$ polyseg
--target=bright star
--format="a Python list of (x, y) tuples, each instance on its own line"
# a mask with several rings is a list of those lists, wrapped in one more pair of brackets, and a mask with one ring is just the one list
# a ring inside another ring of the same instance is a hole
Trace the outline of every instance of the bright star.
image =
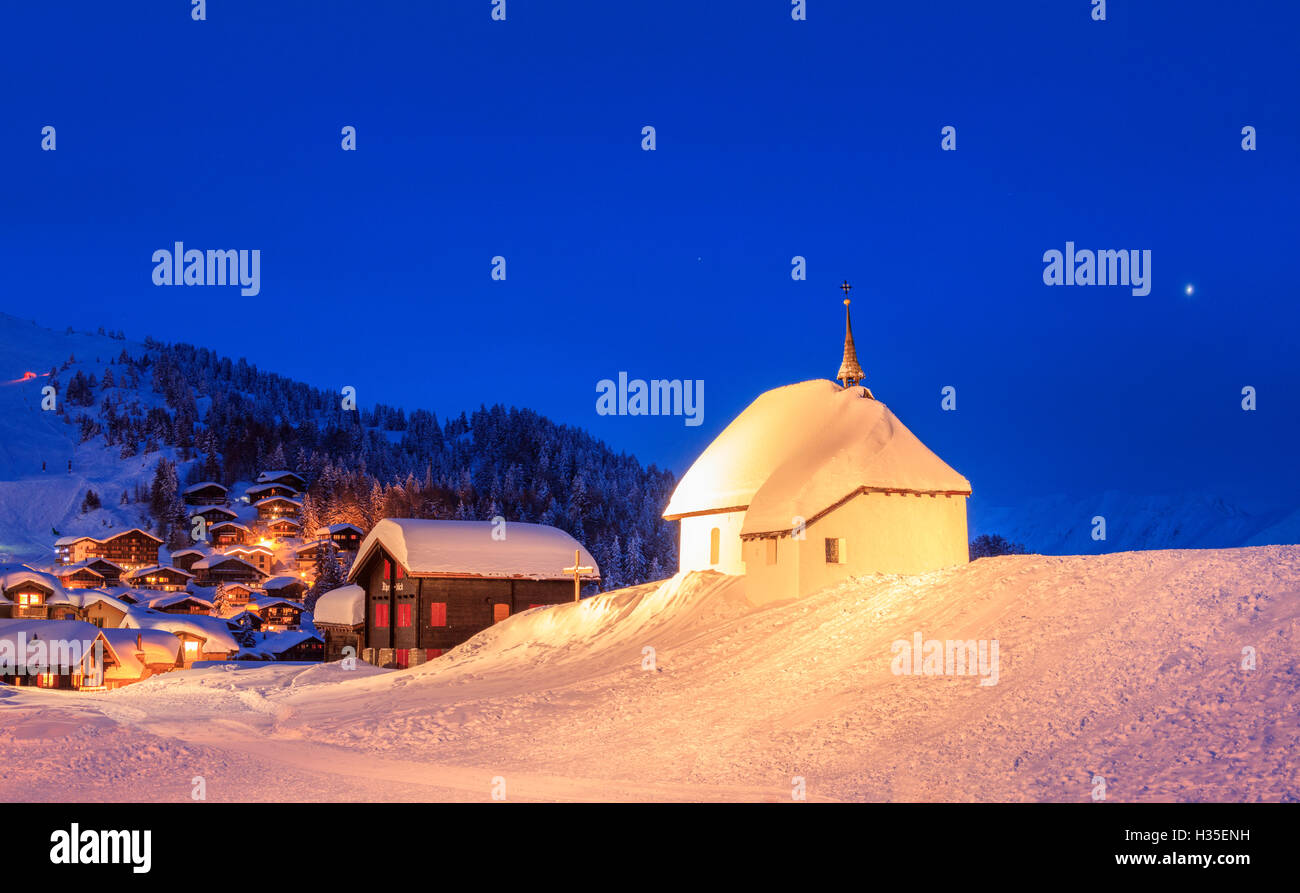
[(1187, 284), (1185, 287), (1185, 294), (1189, 296), (1193, 295), (1194, 289), (1192, 284)]

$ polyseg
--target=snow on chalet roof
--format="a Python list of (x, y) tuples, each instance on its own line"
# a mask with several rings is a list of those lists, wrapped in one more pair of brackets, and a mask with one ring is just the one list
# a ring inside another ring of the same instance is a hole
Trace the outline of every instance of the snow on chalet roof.
[(284, 496), (273, 496), (258, 500), (253, 503), (253, 507), (258, 507), (276, 502), (284, 502), (295, 506), (301, 508), (302, 503)]
[(198, 615), (157, 613), (133, 608), (127, 612), (121, 623), (121, 628), (163, 630), (173, 634), (184, 633), (205, 639), (204, 652), (234, 652), (240, 648), (224, 619)]
[(223, 492), (227, 492), (229, 489), (217, 482), (211, 481), (203, 481), (190, 486), (186, 488), (181, 492), (185, 495), (197, 492), (206, 488), (213, 487), (219, 488)]
[(347, 522), (343, 522), (317, 528), (315, 532), (316, 536), (324, 536), (331, 533), (336, 533), (351, 529), (359, 534), (364, 534), (364, 530), (356, 525)]
[(105, 543), (131, 533), (139, 533), (161, 544), (164, 540), (138, 527), (126, 530), (103, 538), (99, 538), (87, 535), (74, 535), (61, 537), (55, 540), (55, 546), (68, 545), (85, 540), (90, 540), (99, 543)]
[(158, 565), (153, 565), (148, 567), (142, 568), (129, 573), (126, 578), (129, 580), (137, 580), (143, 577), (161, 572), (169, 572), (189, 578), (193, 578), (193, 574), (177, 567)]
[(275, 470), (273, 471), (265, 471), (259, 474), (257, 481), (258, 484), (273, 483), (290, 476), (302, 480), (302, 477), (296, 473), (288, 470)]
[(177, 659), (181, 645), (179, 638), (167, 630), (115, 628), (102, 630), (104, 636), (119, 656), (125, 653), (142, 651), (145, 663), (174, 663)]
[(35, 570), (29, 566), (18, 564), (5, 564), (0, 566), (0, 593), (23, 583), (33, 583), (50, 591), (55, 596), (60, 596), (66, 599), (67, 592), (58, 578), (51, 574)]
[(188, 601), (192, 601), (210, 609), (214, 606), (210, 600), (187, 592), (179, 592), (165, 595), (152, 599), (147, 603), (150, 609), (157, 610)]
[(285, 575), (281, 575), (266, 579), (261, 582), (261, 588), (268, 591), (295, 584), (300, 585), (306, 585), (300, 578), (293, 576)]
[[(10, 642), (10, 653), (17, 656), (21, 653), (26, 654), (18, 645), (42, 639), (47, 642), (80, 643), (81, 655), (88, 655), (93, 647), (93, 642), (103, 634), (98, 627), (86, 622), (71, 620), (15, 619), (0, 619), (0, 641)], [(47, 658), (58, 660), (52, 652)], [(110, 643), (108, 650), (117, 656)], [(128, 656), (128, 660), (134, 663), (133, 656)], [(49, 649), (53, 652), (59, 649)]]
[(504, 539), (493, 538), (495, 526), (492, 522), (415, 519), (383, 519), (377, 523), (360, 545), (358, 556), (349, 573), (349, 581), (354, 581), (375, 548), (380, 546), (413, 576), (462, 576), (539, 579), (572, 579), (561, 570), (572, 565), (575, 549), (580, 550), (580, 565), (596, 568), (593, 573), (583, 575), (585, 579), (599, 579), (599, 570), (591, 554), (567, 533), (549, 526), (522, 522), (508, 522), (504, 529)]
[(318, 600), (312, 615), (316, 622), (350, 627), (360, 625), (364, 622), (365, 603), (365, 591), (360, 585), (350, 584), (326, 592)]
[(789, 530), (794, 516), (812, 518), (861, 488), (970, 494), (970, 483), (922, 444), (884, 404), (867, 396), (865, 387), (846, 387), (821, 379), (769, 390), (761, 395), (721, 432), (681, 479), (663, 515), (667, 519), (726, 510), (747, 510), (743, 533)]
[(234, 555), (216, 553), (208, 556), (196, 562), (192, 567), (197, 570), (210, 569), (232, 562), (236, 562), (261, 573), (255, 566), (241, 558)]

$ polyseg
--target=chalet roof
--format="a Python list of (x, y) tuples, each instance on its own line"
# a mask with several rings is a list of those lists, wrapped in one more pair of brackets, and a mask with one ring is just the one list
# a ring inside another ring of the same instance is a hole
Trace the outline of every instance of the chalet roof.
[(285, 470), (273, 470), (260, 473), (257, 480), (257, 484), (275, 483), (287, 477), (291, 477), (301, 482), (305, 482), (304, 478), (293, 471)]
[(263, 580), (260, 587), (269, 592), (269, 591), (286, 587), (292, 585), (307, 586), (300, 578), (289, 575), (280, 575)]
[(305, 610), (305, 606), (300, 602), (284, 598), (272, 596), (254, 597), (249, 600), (249, 610), (260, 610), (280, 605), (299, 610)]
[(215, 531), (220, 528), (231, 527), (240, 529), (246, 531), (251, 532), (249, 527), (236, 521), (229, 520), (227, 521), (223, 521), (213, 525), (209, 528), (210, 532)]
[(281, 525), (286, 524), (296, 527), (301, 527), (300, 522), (290, 517), (281, 517), (269, 522), (269, 526)]
[(338, 533), (347, 530), (351, 530), (360, 535), (364, 535), (365, 531), (356, 525), (344, 522), (320, 527), (315, 530), (315, 535), (319, 537), (323, 537), (334, 533)]
[(153, 565), (148, 567), (142, 568), (127, 574), (126, 579), (131, 580), (135, 580), (148, 575), (161, 572), (168, 572), (188, 578), (193, 578), (194, 574), (172, 566)]
[(742, 533), (789, 530), (795, 515), (810, 519), (862, 488), (916, 492), (970, 493), (970, 483), (920, 442), (884, 404), (870, 397), (863, 386), (842, 387), (826, 380), (815, 380), (770, 390), (761, 395), (720, 433), (681, 479), (663, 515), (667, 519), (730, 510), (747, 510)]
[(260, 507), (264, 505), (268, 505), (275, 502), (282, 502), (290, 504), (297, 508), (301, 508), (301, 502), (289, 498), (284, 496), (273, 496), (253, 502), (253, 507)]
[(308, 641), (314, 640), (319, 643), (323, 644), (321, 638), (309, 630), (291, 630), (282, 632), (264, 633), (259, 646), (260, 650), (277, 655)]
[(295, 555), (321, 546), (327, 542), (332, 542), (331, 540), (325, 539), (319, 539), (317, 540), (309, 541), (294, 549)]
[(115, 628), (102, 630), (103, 635), (119, 655), (130, 652), (143, 653), (144, 663), (174, 663), (178, 658), (181, 646), (180, 639), (169, 631), (154, 629), (133, 629)]
[(214, 606), (210, 600), (195, 595), (189, 592), (179, 592), (157, 597), (148, 602), (149, 609), (158, 610), (188, 601), (193, 601), (210, 609)]
[(255, 484), (248, 487), (245, 492), (250, 495), (272, 489), (278, 488), (287, 490), (293, 493), (298, 493), (297, 489), (293, 485), (280, 481), (273, 481), (271, 482)]
[(214, 513), (220, 513), (228, 516), (232, 518), (238, 517), (237, 513), (225, 507), (224, 506), (212, 506), (198, 507), (190, 513), (190, 517), (200, 516)]
[(55, 541), (55, 546), (68, 545), (85, 540), (90, 540), (101, 544), (107, 543), (132, 533), (139, 533), (161, 545), (163, 540), (144, 530), (136, 527), (103, 538), (99, 538), (87, 535), (77, 535), (61, 537)]
[[(0, 619), (0, 641), (10, 642), (10, 651), (15, 657), (27, 655), (18, 646), (24, 642), (29, 643), (38, 640), (80, 643), (83, 655), (89, 655), (96, 639), (103, 641), (106, 650), (116, 661), (121, 662), (121, 658), (104, 637), (99, 628), (87, 622), (71, 620), (14, 619)], [(133, 656), (128, 656), (128, 660), (134, 661)]]
[(319, 598), (312, 613), (315, 622), (345, 626), (357, 626), (364, 623), (365, 607), (365, 591), (360, 585), (350, 584), (326, 592)]
[(188, 495), (199, 491), (205, 489), (213, 487), (220, 489), (224, 493), (228, 493), (228, 488), (217, 482), (211, 481), (203, 481), (185, 488), (182, 492), (183, 495)]
[(231, 562), (236, 562), (243, 565), (256, 572), (260, 575), (262, 573), (255, 566), (245, 560), (234, 555), (218, 554), (213, 554), (202, 559), (194, 564), (193, 568), (201, 570), (212, 569)]
[(203, 615), (181, 615), (160, 613), (133, 607), (126, 615), (121, 624), (123, 628), (155, 629), (164, 630), (174, 634), (185, 633), (205, 640), (205, 651), (214, 652), (220, 651), (229, 652), (237, 651), (240, 646), (233, 636), (225, 620)]
[(210, 554), (210, 548), (190, 547), (171, 553), (171, 557), (173, 560), (178, 557), (193, 554), (202, 556)]
[(33, 584), (48, 591), (53, 595), (66, 596), (66, 591), (59, 579), (54, 575), (34, 569), (27, 565), (17, 564), (0, 565), (0, 592), (6, 592), (15, 587), (25, 583)]
[(493, 522), (416, 519), (383, 519), (373, 528), (360, 545), (357, 559), (349, 572), (348, 581), (354, 582), (373, 552), (381, 547), (413, 576), (441, 576), (540, 579), (573, 579), (562, 570), (572, 565), (575, 550), (579, 551), (581, 565), (596, 568), (586, 579), (599, 579), (599, 570), (590, 554), (566, 532), (550, 526), (523, 522), (507, 522), (503, 538), (497, 538), (500, 530)]
[(102, 557), (89, 558), (72, 564), (62, 566), (62, 570), (69, 571), (73, 571), (85, 568), (92, 569), (97, 565), (101, 566), (106, 565), (120, 572), (124, 572), (124, 568), (114, 562)]

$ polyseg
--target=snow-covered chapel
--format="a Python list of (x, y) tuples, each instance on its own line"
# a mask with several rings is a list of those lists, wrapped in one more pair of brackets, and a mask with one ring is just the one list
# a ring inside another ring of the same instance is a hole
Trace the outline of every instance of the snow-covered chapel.
[(799, 597), (849, 576), (876, 573), (919, 573), (968, 562), (966, 500), (971, 493), (970, 483), (925, 446), (865, 385), (854, 345), (845, 283), (846, 330), (838, 384), (822, 378), (773, 389), (760, 395), (720, 433), (683, 476), (664, 513), (665, 519), (680, 520), (680, 570), (711, 569), (747, 577), (747, 594), (756, 603)]

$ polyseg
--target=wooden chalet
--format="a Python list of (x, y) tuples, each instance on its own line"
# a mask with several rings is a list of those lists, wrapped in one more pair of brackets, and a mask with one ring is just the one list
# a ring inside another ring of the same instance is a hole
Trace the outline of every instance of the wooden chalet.
[(287, 517), (297, 519), (301, 510), (301, 503), (286, 497), (278, 496), (263, 499), (256, 502), (254, 506), (257, 510), (259, 520), (268, 522)]
[(228, 503), (228, 489), (217, 482), (207, 481), (198, 483), (186, 488), (181, 492), (184, 503), (191, 506), (219, 506)]
[(574, 600), (574, 575), (563, 570), (572, 565), (577, 550), (581, 566), (593, 568), (582, 579), (599, 579), (599, 572), (593, 559), (571, 536), (553, 527), (519, 522), (509, 523), (505, 538), (496, 538), (492, 522), (397, 519), (384, 519), (365, 537), (347, 578), (366, 592), (363, 659), (381, 666), (404, 667), (436, 656), (511, 615), (531, 608)]
[(80, 589), (96, 589), (111, 585), (107, 582), (102, 574), (88, 566), (88, 562), (81, 562), (76, 565), (57, 569), (54, 574), (65, 588)]
[(74, 564), (96, 558), (104, 558), (127, 571), (156, 565), (159, 559), (158, 550), (164, 541), (138, 528), (134, 528), (104, 539), (84, 536), (59, 538), (55, 543), (59, 563), (66, 565)]
[(263, 629), (271, 631), (297, 630), (300, 626), (304, 605), (282, 598), (268, 597), (251, 599), (246, 609), (261, 617)]
[(195, 547), (180, 550), (171, 554), (171, 566), (192, 573), (194, 564), (211, 554), (206, 548), (200, 548)]
[(262, 650), (270, 652), (276, 661), (317, 662), (324, 660), (325, 647), (323, 639), (316, 635), (305, 631), (293, 630), (270, 636), (263, 640), (261, 646)]
[(297, 492), (305, 491), (307, 485), (305, 480), (300, 475), (288, 470), (263, 471), (258, 477), (257, 484), (278, 483), (284, 484), (292, 488)]
[(175, 614), (210, 615), (213, 609), (213, 603), (205, 599), (183, 591), (170, 595), (154, 599), (149, 602), (149, 608), (160, 613)]
[(249, 545), (238, 545), (225, 548), (224, 554), (231, 555), (242, 559), (253, 565), (265, 574), (270, 574), (274, 560), (274, 555), (270, 548), (259, 544), (251, 544)]
[(366, 593), (363, 588), (353, 583), (324, 593), (317, 601), (313, 613), (313, 624), (324, 639), (325, 647), (323, 661), (336, 661), (349, 657), (358, 659), (363, 655)]
[(305, 544), (294, 550), (294, 565), (298, 573), (315, 574), (316, 564), (325, 540), (316, 540)]
[(292, 499), (298, 495), (298, 490), (283, 483), (271, 482), (272, 483), (256, 484), (250, 487), (245, 491), (249, 502), (255, 504), (264, 499), (276, 497), (282, 497)]
[(105, 690), (138, 680), (144, 668), (132, 656), (121, 658), (99, 628), (79, 621), (28, 619), (0, 620), (0, 648), (14, 656), (15, 664), (0, 666), (0, 683), (12, 686), (75, 690)]
[(268, 535), (273, 538), (279, 540), (299, 537), (301, 526), (298, 521), (290, 517), (281, 517), (267, 523), (266, 528)]
[(236, 513), (226, 508), (218, 506), (211, 506), (190, 514), (191, 521), (195, 518), (203, 518), (209, 528), (225, 521), (235, 521), (239, 517)]
[(348, 523), (339, 523), (316, 529), (314, 533), (317, 539), (330, 539), (340, 551), (354, 553), (358, 551), (365, 532), (358, 526)]
[(120, 599), (101, 593), (87, 593), (82, 599), (77, 619), (90, 623), (97, 627), (111, 629), (119, 627), (129, 611), (129, 605)]
[(209, 541), (217, 547), (250, 543), (253, 538), (253, 533), (247, 526), (233, 521), (225, 521), (212, 526), (209, 530)]
[(124, 579), (126, 585), (135, 589), (143, 589), (167, 592), (183, 592), (194, 577), (193, 573), (182, 570), (176, 567), (155, 565), (129, 572)]
[(67, 605), (67, 594), (57, 577), (22, 565), (11, 565), (0, 568), (0, 595), (8, 602), (8, 606), (0, 606), (0, 616), (12, 619), (42, 620), (51, 618), (52, 605)]
[(305, 594), (308, 587), (304, 581), (294, 576), (283, 575), (264, 580), (261, 587), (269, 596), (300, 602)]
[(227, 583), (236, 583), (257, 584), (265, 575), (252, 564), (236, 556), (216, 554), (208, 556), (192, 565), (197, 584), (203, 586), (216, 586)]

